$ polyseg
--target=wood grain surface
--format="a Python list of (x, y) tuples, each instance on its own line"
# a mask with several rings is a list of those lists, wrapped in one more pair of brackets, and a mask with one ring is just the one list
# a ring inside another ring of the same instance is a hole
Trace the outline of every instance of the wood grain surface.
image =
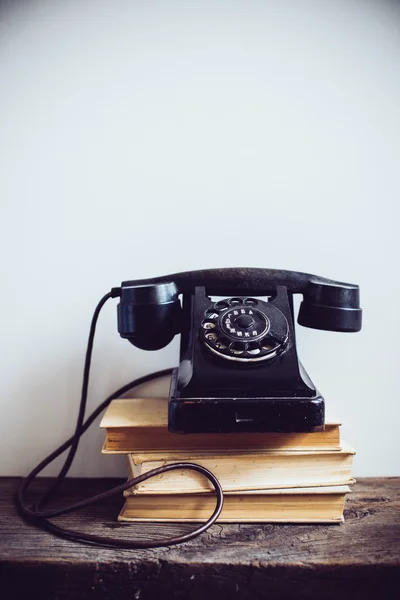
[[(183, 545), (149, 550), (115, 550), (98, 548), (63, 540), (23, 522), (15, 510), (14, 498), (21, 481), (16, 478), (2, 478), (0, 482), (0, 598), (4, 600), (31, 597), (45, 599), (101, 598), (124, 600), (182, 598), (193, 600), (208, 598), (284, 599), (293, 598), (345, 599), (350, 598), (400, 598), (400, 478), (378, 478), (359, 480), (346, 502), (345, 523), (341, 525), (327, 525), (217, 524), (200, 537)], [(122, 497), (116, 497), (91, 508), (54, 520), (70, 527), (100, 534), (142, 539), (161, 538), (191, 529), (194, 525), (160, 524), (131, 524), (117, 523), (116, 518), (123, 502)], [(109, 488), (121, 480), (68, 479), (63, 486), (60, 504), (67, 504)], [(51, 481), (42, 478), (36, 485), (36, 491), (43, 491)]]

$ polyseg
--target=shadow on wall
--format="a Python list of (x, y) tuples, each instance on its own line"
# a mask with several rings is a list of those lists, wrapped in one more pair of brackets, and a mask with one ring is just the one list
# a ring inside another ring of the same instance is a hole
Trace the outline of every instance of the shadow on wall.
[[(65, 362), (41, 370), (33, 369), (31, 373), (26, 372), (23, 380), (19, 379), (17, 387), (7, 395), (12, 398), (22, 398), (27, 395), (31, 396), (32, 402), (21, 402), (19, 411), (10, 412), (11, 420), (4, 405), (2, 419), (9, 419), (9, 425), (12, 436), (8, 446), (14, 457), (14, 464), (18, 466), (18, 473), (8, 471), (7, 475), (14, 476), (22, 474), (26, 475), (41, 461), (69, 438), (73, 434), (78, 414), (81, 381), (76, 376), (69, 378)], [(99, 427), (102, 416), (101, 414), (82, 437), (75, 459), (68, 476), (93, 477), (126, 477), (126, 459), (123, 455), (113, 456), (100, 454), (104, 441), (104, 433)], [(89, 392), (86, 414), (86, 419), (93, 411), (117, 386), (100, 394)], [(39, 476), (53, 476), (58, 473), (68, 452), (65, 452), (46, 468)], [(32, 432), (32, 424), (35, 424), (36, 431)]]

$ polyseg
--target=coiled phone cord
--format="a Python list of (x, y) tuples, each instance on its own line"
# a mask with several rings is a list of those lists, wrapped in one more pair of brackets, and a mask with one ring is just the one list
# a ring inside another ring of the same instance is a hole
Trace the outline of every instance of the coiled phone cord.
[[(140, 549), (174, 545), (191, 540), (207, 530), (217, 519), (221, 512), (223, 504), (223, 494), (221, 486), (217, 478), (207, 469), (197, 464), (186, 462), (180, 462), (160, 467), (95, 496), (90, 497), (65, 507), (57, 509), (44, 509), (45, 505), (52, 499), (68, 473), (77, 451), (80, 439), (96, 418), (112, 401), (136, 386), (172, 372), (172, 369), (167, 369), (136, 379), (117, 390), (99, 405), (85, 421), (84, 419), (86, 409), (91, 362), (95, 332), (100, 311), (108, 299), (119, 296), (120, 288), (114, 288), (99, 301), (92, 318), (85, 359), (80, 405), (75, 430), (71, 437), (37, 465), (24, 480), (17, 497), (17, 504), (23, 516), (27, 521), (31, 521), (61, 537), (92, 545), (111, 548), (134, 549)], [(216, 493), (216, 508), (208, 520), (194, 531), (179, 536), (158, 540), (145, 541), (139, 540), (130, 540), (94, 535), (65, 528), (54, 524), (48, 519), (66, 514), (85, 507), (120, 493), (156, 475), (178, 469), (187, 469), (196, 471), (204, 475), (212, 484)], [(27, 499), (29, 488), (39, 473), (59, 456), (70, 447), (64, 463), (53, 484), (33, 506)]]

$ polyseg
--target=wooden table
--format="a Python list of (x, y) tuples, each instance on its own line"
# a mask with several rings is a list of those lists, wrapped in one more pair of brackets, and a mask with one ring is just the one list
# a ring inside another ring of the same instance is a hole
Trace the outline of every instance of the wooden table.
[[(0, 596), (2, 600), (100, 598), (111, 600), (136, 600), (182, 598), (193, 600), (243, 598), (254, 600), (261, 598), (276, 599), (297, 598), (344, 599), (400, 598), (400, 478), (364, 479), (357, 483), (347, 501), (344, 525), (274, 525), (270, 524), (228, 525), (215, 525), (199, 538), (180, 546), (148, 550), (111, 550), (92, 547), (63, 540), (24, 523), (15, 512), (13, 499), (21, 480), (15, 478), (2, 478), (0, 482)], [(99, 534), (146, 538), (157, 536), (164, 537), (183, 530), (188, 531), (194, 525), (118, 524), (115, 520), (123, 500), (115, 498), (93, 508), (63, 517), (58, 521), (70, 526)], [(104, 490), (121, 481), (70, 479), (64, 484), (63, 504)], [(45, 478), (37, 483), (38, 492), (50, 483)]]

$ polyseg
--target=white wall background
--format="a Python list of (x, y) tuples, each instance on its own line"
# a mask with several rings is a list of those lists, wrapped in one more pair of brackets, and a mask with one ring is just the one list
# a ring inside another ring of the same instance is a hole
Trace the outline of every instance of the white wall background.
[[(1, 5), (0, 46), (1, 333), (0, 424), (0, 475), (22, 475), (71, 433), (77, 410), (86, 341), (91, 314), (100, 297), (123, 279), (153, 276), (181, 270), (221, 266), (261, 266), (307, 271), (361, 285), (365, 329), (357, 336), (297, 329), (301, 359), (333, 410), (343, 418), (343, 437), (357, 448), (355, 475), (400, 475), (398, 353), (400, 138), (400, 4), (387, 1), (162, 1), (16, 0)], [(89, 408), (94, 408), (107, 394), (134, 377), (177, 363), (178, 340), (162, 352), (144, 353), (118, 338), (115, 300), (104, 309), (95, 349)], [(125, 473), (125, 461), (99, 455), (103, 435), (95, 428), (86, 436), (71, 475), (94, 476)]]

